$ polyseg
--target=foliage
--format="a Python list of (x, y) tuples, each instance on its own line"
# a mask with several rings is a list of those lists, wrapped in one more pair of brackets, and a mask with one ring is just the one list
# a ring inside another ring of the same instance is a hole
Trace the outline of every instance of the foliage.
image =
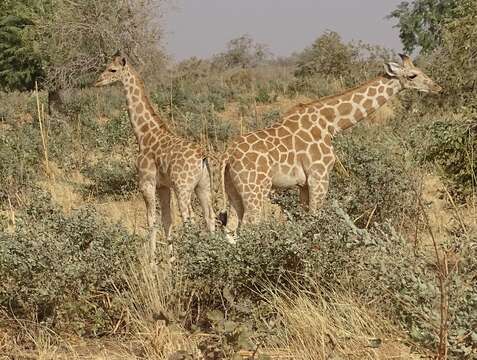
[(31, 200), (26, 209), (17, 215), (17, 224), (13, 233), (0, 233), (0, 272), (2, 280), (0, 287), (0, 306), (20, 318), (43, 321), (63, 327), (73, 326), (79, 333), (97, 335), (111, 328), (118, 320), (115, 305), (107, 304), (106, 294), (113, 291), (112, 282), (120, 283), (120, 271), (122, 263), (134, 260), (138, 239), (129, 235), (119, 225), (108, 225), (90, 208), (82, 208), (68, 216), (53, 205), (49, 196), (37, 189), (32, 195)]
[(0, 132), (0, 204), (7, 204), (7, 198), (15, 199), (13, 195), (21, 189), (29, 185), (37, 178), (38, 166), (40, 158), (40, 138), (38, 129), (32, 124), (27, 124), (19, 131), (15, 129), (11, 129)]
[[(415, 214), (415, 195), (413, 191), (415, 179), (405, 166), (404, 154), (398, 152), (398, 146), (390, 141), (384, 139), (386, 132), (384, 128), (376, 129), (373, 133), (371, 129), (354, 129), (353, 134), (345, 134), (336, 139), (334, 143), (336, 153), (340, 161), (335, 165), (335, 169), (332, 174), (330, 184), (330, 198), (339, 199), (346, 212), (355, 219), (356, 224), (363, 227), (375, 222), (381, 223), (388, 221), (396, 225), (402, 223), (403, 219), (413, 218)], [(372, 132), (372, 136), (364, 132)], [(379, 145), (375, 142), (380, 138)]]
[[(394, 56), (393, 52), (385, 48), (378, 46), (373, 46), (362, 42), (354, 43), (344, 43), (339, 34), (332, 31), (327, 31), (315, 40), (311, 47), (307, 48), (297, 56), (295, 75), (297, 79), (293, 85), (296, 90), (305, 89), (311, 86), (313, 88), (313, 82), (317, 83), (314, 86), (324, 88), (329, 87), (328, 83), (341, 82), (341, 86), (351, 86), (382, 73), (383, 63)], [(313, 91), (315, 95), (321, 96), (330, 94), (322, 91)]]
[[(442, 119), (438, 119), (428, 124), (424, 124), (418, 127), (412, 135), (412, 145), (416, 149), (418, 158), (423, 162), (439, 168), (443, 173), (449, 184), (450, 191), (459, 198), (464, 199), (469, 197), (476, 191), (477, 185), (476, 173), (477, 165), (477, 121), (474, 117), (472, 120), (461, 122)], [(421, 140), (424, 133), (427, 140), (423, 144)]]
[(34, 24), (30, 20), (12, 15), (7, 15), (0, 18), (0, 89), (7, 90), (22, 90), (33, 89), (35, 86), (35, 82), (41, 78), (43, 74), (40, 58), (27, 41), (25, 40), (23, 32), (26, 27)]
[(453, 0), (413, 0), (412, 2), (404, 1), (399, 4), (396, 9), (391, 12), (387, 19), (397, 19), (399, 23), (395, 26), (400, 29), (400, 37), (405, 50), (410, 53), (416, 48), (420, 48), (420, 52), (427, 53), (431, 51), (442, 43), (443, 29), (444, 24), (455, 16), (455, 9), (459, 1)]
[(266, 45), (257, 43), (248, 35), (243, 35), (239, 37), (231, 40), (227, 43), (225, 52), (216, 55), (213, 61), (214, 66), (227, 69), (237, 67), (245, 68), (254, 67), (264, 62), (270, 55), (267, 49)]
[(438, 79), (444, 90), (445, 95), (441, 101), (454, 107), (460, 111), (471, 112), (477, 112), (477, 103), (476, 98), (477, 90), (476, 86), (477, 82), (477, 76), (475, 69), (477, 66), (477, 29), (477, 3), (472, 0), (464, 0), (458, 2), (454, 11), (454, 18), (446, 23), (443, 27), (441, 45), (431, 54), (426, 59), (428, 63), (429, 73), (432, 77)]
[(344, 44), (339, 34), (332, 31), (328, 31), (315, 40), (311, 47), (304, 50), (298, 59), (297, 64), (296, 76), (300, 77), (307, 76), (314, 74), (319, 74), (323, 76), (330, 76), (334, 77), (345, 76), (349, 73), (352, 63), (358, 56), (358, 51), (355, 47)]
[[(242, 229), (234, 247), (218, 236), (206, 237), (189, 229), (180, 234), (176, 240), (180, 267), (191, 282), (191, 291), (202, 300), (200, 306), (219, 310), (224, 302), (217, 293), (231, 293), (236, 305), (229, 313), (229, 318), (225, 319), (219, 312), (216, 326), (226, 326), (221, 320), (232, 320), (231, 329), (236, 323), (231, 314), (245, 322), (261, 313), (261, 297), (269, 286), (286, 289), (288, 297), (293, 298), (293, 287), (289, 284), (298, 281), (303, 292), (308, 287), (307, 278), (317, 282), (324, 289), (330, 291), (337, 288), (348, 288), (360, 299), (379, 303), (385, 313), (403, 326), (414, 340), (432, 349), (438, 341), (439, 307), (439, 291), (433, 259), (398, 234), (393, 227), (386, 223), (372, 226), (367, 230), (358, 228), (338, 204), (334, 202), (315, 215), (296, 212), (287, 223), (264, 223), (254, 227), (253, 237), (248, 229)], [(463, 260), (462, 266), (452, 268), (449, 280), (449, 313), (452, 320), (449, 324), (450, 354), (460, 358), (469, 355), (476, 344), (475, 324), (477, 320), (474, 308), (477, 299), (472, 289), (476, 268), (475, 246), (477, 238), (467, 239), (457, 236), (449, 240), (446, 251)], [(223, 296), (228, 300), (229, 294)]]

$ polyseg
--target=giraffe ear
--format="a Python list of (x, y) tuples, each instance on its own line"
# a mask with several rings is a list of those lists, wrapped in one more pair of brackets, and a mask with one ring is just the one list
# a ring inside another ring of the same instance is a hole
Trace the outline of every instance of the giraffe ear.
[(413, 68), (415, 67), (411, 59), (408, 55), (399, 53), (399, 55), (402, 61), (404, 67), (407, 68)]
[(385, 70), (388, 75), (392, 77), (396, 77), (403, 76), (404, 74), (404, 70), (402, 66), (398, 64), (393, 62), (389, 62), (384, 64)]

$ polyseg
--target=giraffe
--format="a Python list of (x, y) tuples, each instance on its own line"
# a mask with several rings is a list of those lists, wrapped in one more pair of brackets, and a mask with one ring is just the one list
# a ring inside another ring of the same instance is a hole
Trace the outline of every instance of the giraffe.
[(333, 167), (335, 159), (332, 143), (333, 137), (340, 132), (351, 127), (381, 107), (392, 97), (404, 89), (414, 89), (424, 92), (440, 92), (441, 88), (413, 64), (412, 60), (406, 55), (400, 54), (402, 65), (394, 62), (384, 64), (385, 74), (354, 88), (335, 96), (330, 96), (305, 104), (299, 104), (284, 115), (281, 121), (268, 128), (257, 130), (239, 137), (231, 143), (221, 158), (221, 182), (224, 205), (217, 219), (225, 226), (227, 222), (227, 198), (240, 219), (239, 226), (248, 223), (256, 223), (262, 214), (263, 203), (267, 198), (272, 187), (287, 187), (298, 186), (300, 190), (300, 202), (302, 206), (312, 212), (316, 211), (325, 198), (329, 183), (329, 175)]
[(130, 64), (126, 56), (118, 52), (95, 83), (96, 88), (118, 82), (122, 83), (126, 95), (129, 117), (139, 148), (139, 153), (136, 164), (139, 181), (139, 187), (145, 201), (149, 234), (149, 255), (153, 260), (156, 248), (156, 188), (158, 193), (161, 209), (162, 224), (166, 239), (170, 237), (172, 223), (171, 210), (171, 190), (175, 193), (183, 222), (189, 220), (191, 213), (191, 196), (194, 191), (202, 207), (208, 230), (212, 233), (215, 229), (215, 216), (211, 203), (211, 174), (206, 153), (200, 146), (175, 135), (169, 130), (164, 122), (155, 112), (150, 103), (146, 94), (143, 81)]

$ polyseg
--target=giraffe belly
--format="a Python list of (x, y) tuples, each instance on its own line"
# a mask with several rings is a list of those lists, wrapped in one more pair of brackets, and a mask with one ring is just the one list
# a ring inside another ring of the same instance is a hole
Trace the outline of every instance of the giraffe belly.
[(301, 167), (296, 166), (288, 171), (285, 169), (277, 169), (277, 170), (272, 177), (272, 185), (276, 187), (290, 187), (298, 185), (304, 185), (306, 180), (306, 175)]

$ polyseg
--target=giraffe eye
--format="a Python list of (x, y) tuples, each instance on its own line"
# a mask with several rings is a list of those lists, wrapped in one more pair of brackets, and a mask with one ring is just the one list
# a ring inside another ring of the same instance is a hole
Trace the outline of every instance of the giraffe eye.
[(419, 75), (415, 74), (411, 74), (408, 78), (412, 80), (413, 79), (414, 79)]
[(114, 73), (118, 70), (113, 69), (108, 70), (113, 73)]

